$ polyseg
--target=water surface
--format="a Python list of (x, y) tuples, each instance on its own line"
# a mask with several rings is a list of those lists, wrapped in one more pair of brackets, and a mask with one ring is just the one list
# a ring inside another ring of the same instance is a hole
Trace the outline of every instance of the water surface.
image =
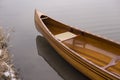
[(116, 41), (116, 42), (120, 42), (120, 4), (119, 6), (120, 2), (119, 0), (69, 0), (20, 0), (0, 0), (0, 25), (4, 27), (5, 29), (14, 27), (15, 32), (11, 34), (10, 44), (14, 47), (10, 48), (11, 54), (14, 54), (14, 62), (17, 69), (20, 69), (20, 73), (21, 75), (24, 80), (87, 80), (89, 79), (82, 74), (77, 71), (61, 58), (55, 51), (46, 41), (43, 37), (39, 36), (40, 35), (36, 30), (34, 24), (34, 9), (36, 8), (43, 12), (47, 14), (51, 17), (62, 22), (75, 27), (103, 36)]

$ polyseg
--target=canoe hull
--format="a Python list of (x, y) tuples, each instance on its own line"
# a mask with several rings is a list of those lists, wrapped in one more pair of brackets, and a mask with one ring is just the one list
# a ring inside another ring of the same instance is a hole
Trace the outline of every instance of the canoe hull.
[(83, 58), (75, 54), (73, 53), (75, 52), (73, 52), (62, 44), (57, 40), (55, 39), (53, 35), (50, 34), (52, 33), (49, 33), (48, 29), (47, 29), (41, 19), (40, 20), (41, 13), (36, 10), (35, 13), (35, 17), (34, 15), (36, 29), (41, 33), (42, 33), (42, 34), (53, 47), (58, 53), (60, 56), (61, 56), (69, 63), (78, 70), (87, 76), (91, 79), (95, 80), (99, 79), (100, 80), (104, 80), (109, 79), (118, 80), (118, 77), (112, 75), (108, 73), (104, 70), (95, 66), (91, 63), (88, 61), (87, 61)]

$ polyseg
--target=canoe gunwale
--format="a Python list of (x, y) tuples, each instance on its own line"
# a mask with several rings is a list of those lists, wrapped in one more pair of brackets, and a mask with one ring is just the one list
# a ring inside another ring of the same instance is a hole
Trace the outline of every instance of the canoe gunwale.
[[(55, 42), (56, 46), (62, 46), (63, 47), (65, 51), (70, 51), (68, 52), (74, 53), (74, 55), (72, 54), (74, 57), (74, 58), (78, 58), (76, 59), (81, 61), (79, 62), (83, 61), (83, 62), (87, 67), (88, 65), (88, 69), (90, 66), (91, 69), (98, 70), (98, 72), (100, 72), (102, 71), (100, 70), (105, 71), (101, 73), (104, 74), (104, 72), (108, 75), (114, 77), (115, 79), (117, 79), (115, 78), (120, 79), (120, 77), (108, 71), (97, 65), (96, 65), (92, 62), (83, 57), (78, 54), (76, 54), (78, 53), (72, 50), (60, 41), (54, 37), (55, 36), (51, 33), (43, 22), (41, 18), (39, 18), (43, 15), (47, 16), (45, 14), (41, 14), (41, 15), (37, 13), (37, 9), (35, 12), (35, 18), (37, 17), (38, 17), (37, 20), (35, 19), (35, 22), (37, 21), (38, 25), (42, 27), (41, 30), (42, 31), (37, 30), (40, 32), (42, 32), (42, 33), (45, 37), (51, 44), (52, 46), (52, 42)], [(101, 39), (101, 37), (101, 36), (91, 34), (91, 33), (81, 30), (79, 31), (84, 32), (86, 33), (84, 34), (90, 34), (88, 35), (96, 36), (96, 37)], [(110, 39), (109, 42), (113, 43), (112, 42), (118, 45), (120, 45), (120, 44), (117, 43), (111, 40)], [(103, 38), (102, 36), (103, 39), (109, 41), (108, 40), (107, 38)], [(51, 39), (51, 43), (50, 40), (47, 39)], [(69, 63), (71, 64), (70, 61)]]

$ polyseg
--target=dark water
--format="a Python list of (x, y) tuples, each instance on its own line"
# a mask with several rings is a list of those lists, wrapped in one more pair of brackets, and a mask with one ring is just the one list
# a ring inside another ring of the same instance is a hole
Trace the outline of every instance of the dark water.
[(108, 38), (120, 42), (120, 1), (118, 0), (67, 0), (19, 0), (0, 0), (0, 25), (4, 27), (5, 29), (10, 28), (14, 28), (15, 32), (11, 34), (10, 44), (14, 47), (10, 48), (11, 54), (14, 54), (14, 61), (15, 65), (20, 71), (21, 77), (25, 80), (87, 80), (89, 79), (77, 71), (61, 58), (55, 51), (47, 42), (43, 37), (39, 36), (39, 34), (36, 30), (34, 24), (34, 9), (36, 8), (47, 14), (53, 18), (69, 25), (78, 27), (79, 28)]

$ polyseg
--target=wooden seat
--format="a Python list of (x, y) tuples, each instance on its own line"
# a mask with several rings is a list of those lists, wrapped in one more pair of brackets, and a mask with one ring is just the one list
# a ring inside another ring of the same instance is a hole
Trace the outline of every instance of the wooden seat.
[(76, 37), (77, 35), (73, 33), (69, 32), (63, 32), (65, 33), (61, 33), (54, 36), (58, 39), (58, 40), (63, 41)]

